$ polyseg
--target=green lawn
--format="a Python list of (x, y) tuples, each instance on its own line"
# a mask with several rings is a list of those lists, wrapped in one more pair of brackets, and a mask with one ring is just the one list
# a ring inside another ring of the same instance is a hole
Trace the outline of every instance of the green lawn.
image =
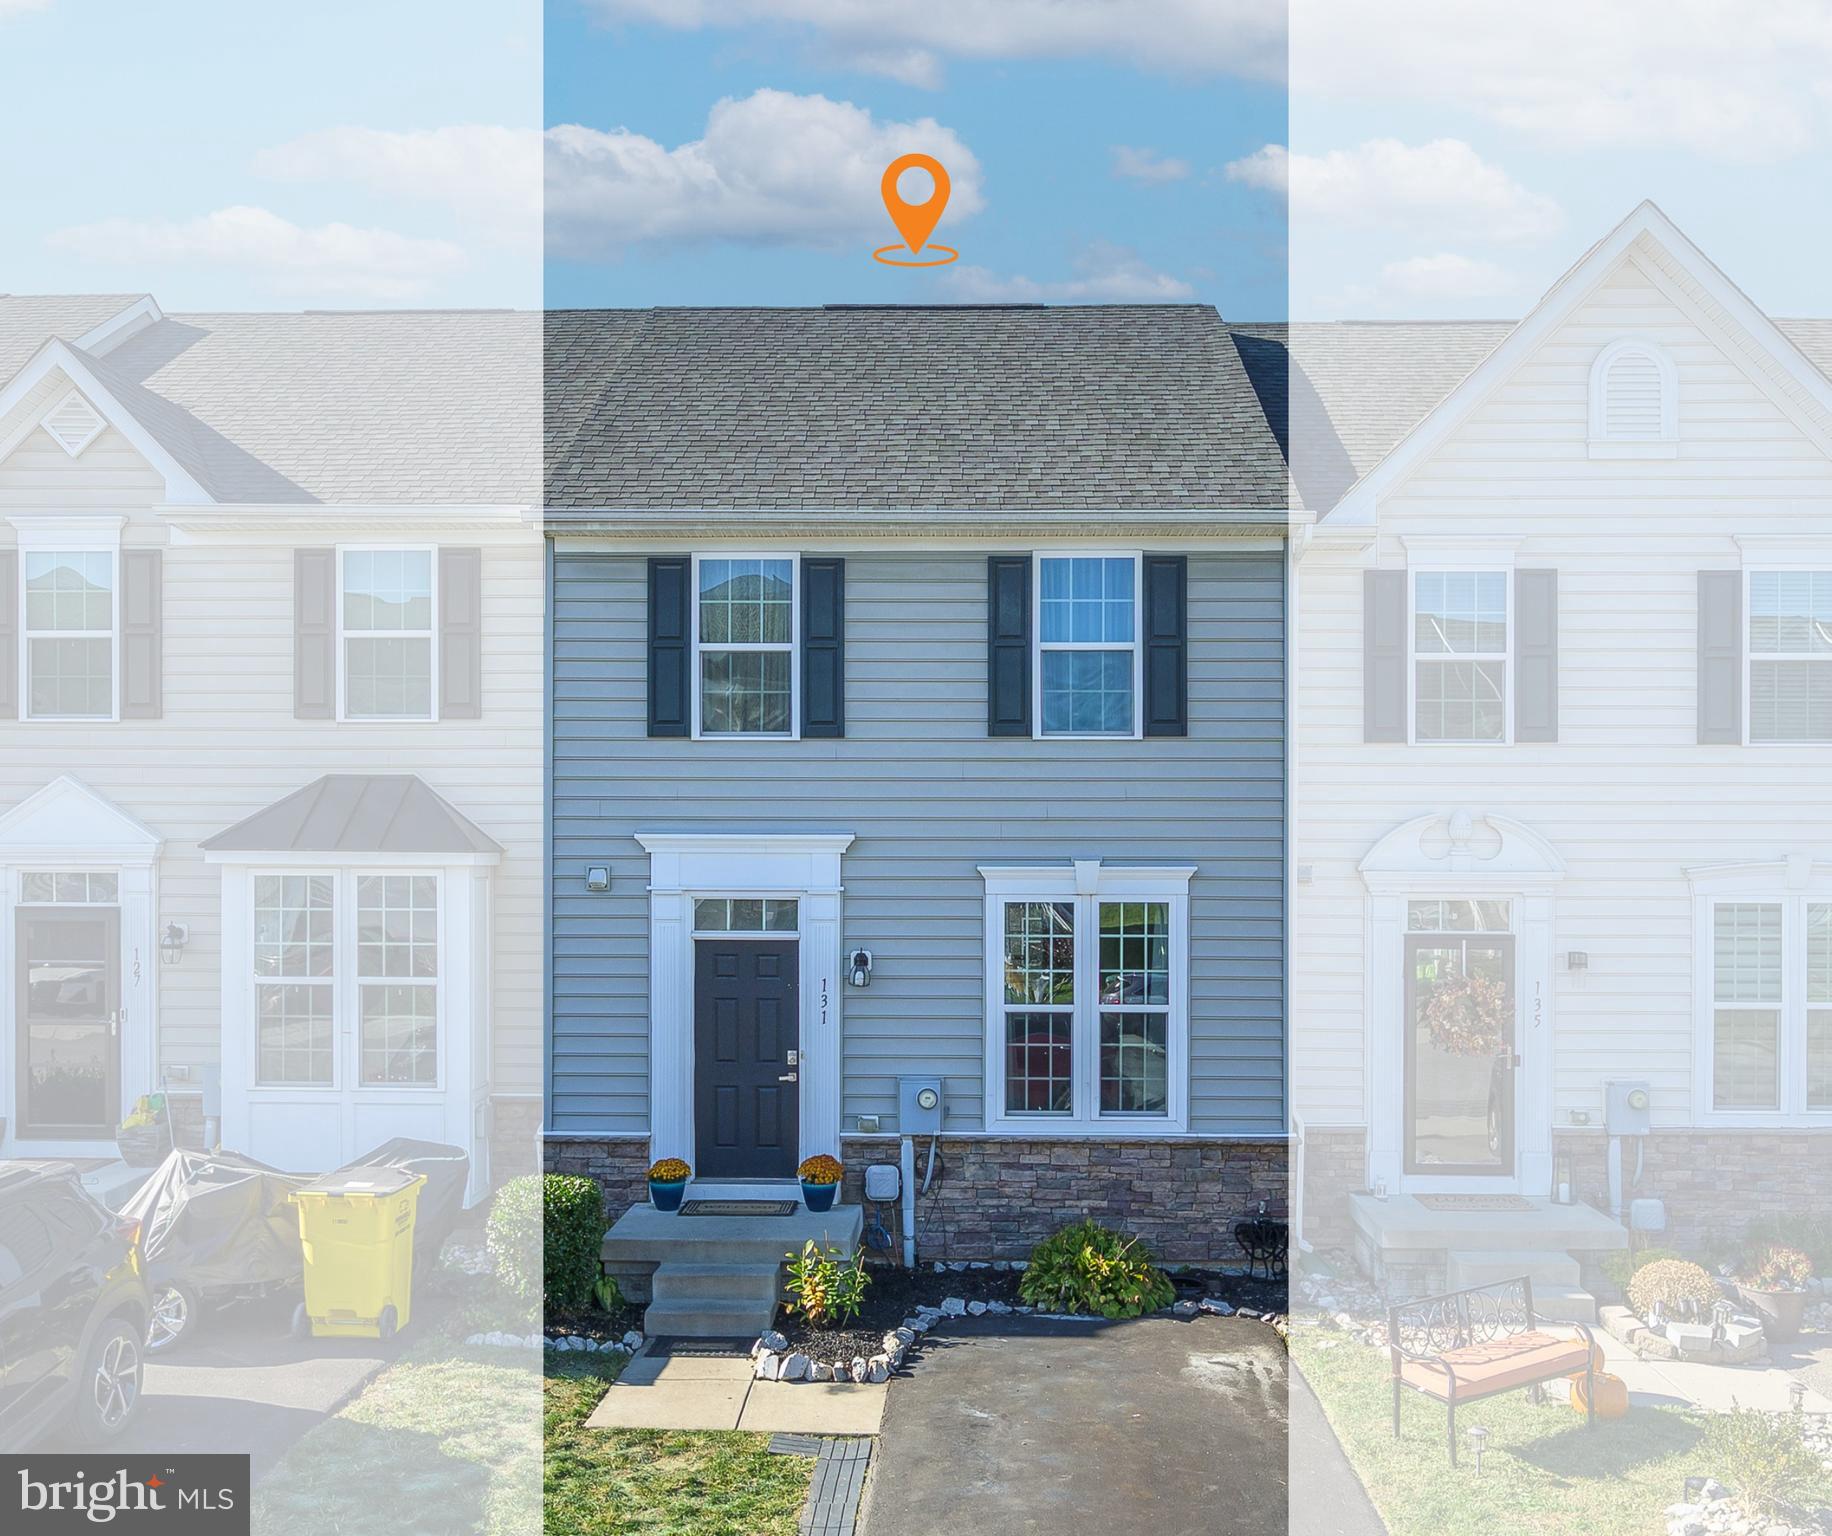
[(613, 1368), (579, 1357), (554, 1357), (546, 1383), (545, 1530), (548, 1536), (794, 1536), (812, 1473), (811, 1459), (768, 1454), (768, 1435), (733, 1432), (707, 1433), (589, 1430), (582, 1425), (615, 1373)]
[[(1531, 1403), (1522, 1389), (1458, 1409), (1459, 1465), (1448, 1466), (1444, 1407), (1408, 1390), (1402, 1396), (1400, 1440), (1391, 1437), (1391, 1394), (1385, 1353), (1348, 1341), (1320, 1350), (1316, 1333), (1294, 1331), (1292, 1358), (1312, 1387), (1392, 1536), (1509, 1532), (1525, 1536), (1588, 1536), (1603, 1532), (1661, 1533), (1664, 1509), (1681, 1498), (1685, 1477), (1721, 1471), (1705, 1464), (1703, 1416), (1675, 1407), (1633, 1406), (1626, 1418), (1587, 1429), (1583, 1417), (1564, 1402)], [(1465, 1432), (1478, 1424), (1491, 1431), (1480, 1475), (1476, 1473)]]

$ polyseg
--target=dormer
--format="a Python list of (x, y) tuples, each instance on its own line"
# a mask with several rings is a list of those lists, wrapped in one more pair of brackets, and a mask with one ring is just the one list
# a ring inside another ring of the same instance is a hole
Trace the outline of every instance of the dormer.
[(1674, 458), (1677, 453), (1677, 372), (1669, 355), (1661, 348), (1641, 339), (1621, 338), (1602, 349), (1590, 372), (1588, 445), (1590, 458)]

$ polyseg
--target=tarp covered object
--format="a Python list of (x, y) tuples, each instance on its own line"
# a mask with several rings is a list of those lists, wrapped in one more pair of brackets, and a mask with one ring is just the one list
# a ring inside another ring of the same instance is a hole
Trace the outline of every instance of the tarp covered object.
[(286, 1174), (239, 1154), (178, 1149), (169, 1154), (120, 1213), (140, 1223), (140, 1246), (150, 1285), (178, 1279), (198, 1289), (245, 1286), (298, 1279), (304, 1272), (297, 1213), (287, 1197), (310, 1181), (311, 1176)]
[(345, 1167), (397, 1167), (428, 1178), (419, 1196), (415, 1220), (414, 1253), (417, 1271), (423, 1273), (432, 1264), (460, 1217), (469, 1173), (468, 1153), (460, 1147), (398, 1137), (379, 1146)]

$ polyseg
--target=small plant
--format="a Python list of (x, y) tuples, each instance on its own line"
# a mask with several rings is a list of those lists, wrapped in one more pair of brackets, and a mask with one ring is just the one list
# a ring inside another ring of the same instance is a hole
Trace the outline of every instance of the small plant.
[(1739, 1283), (1753, 1290), (1777, 1292), (1797, 1292), (1805, 1289), (1806, 1283), (1813, 1273), (1813, 1264), (1808, 1255), (1796, 1249), (1776, 1244), (1756, 1249), (1746, 1256), (1737, 1276)]
[(1643, 1318), (1650, 1317), (1657, 1302), (1669, 1310), (1684, 1315), (1694, 1314), (1711, 1305), (1719, 1296), (1718, 1286), (1701, 1266), (1682, 1259), (1665, 1259), (1646, 1265), (1638, 1270), (1629, 1281), (1628, 1294), (1631, 1308)]
[(794, 1299), (789, 1307), (815, 1326), (831, 1326), (845, 1323), (860, 1313), (864, 1293), (870, 1282), (861, 1250), (848, 1259), (837, 1248), (823, 1247), (809, 1239), (800, 1254), (787, 1254), (787, 1288)]
[(593, 1298), (600, 1310), (609, 1313), (616, 1313), (625, 1303), (617, 1279), (610, 1276), (601, 1276), (593, 1285)]
[(1799, 1415), (1770, 1413), (1734, 1407), (1728, 1412), (1713, 1415), (1707, 1424), (1705, 1438), (1708, 1462), (1732, 1490), (1747, 1513), (1770, 1513), (1824, 1496), (1826, 1475), (1818, 1458), (1804, 1443)]
[(651, 1182), (664, 1183), (672, 1183), (684, 1181), (690, 1177), (691, 1169), (684, 1160), (677, 1158), (664, 1158), (654, 1163), (649, 1169), (648, 1178)]
[(1170, 1280), (1152, 1265), (1148, 1255), (1136, 1239), (1125, 1238), (1089, 1219), (1067, 1227), (1034, 1247), (1019, 1289), (1025, 1303), (1058, 1312), (1099, 1315), (1111, 1319), (1136, 1317), (1169, 1305), (1176, 1295)]
[(827, 1154), (821, 1154), (805, 1159), (798, 1167), (798, 1178), (802, 1183), (821, 1186), (838, 1184), (843, 1179), (844, 1168), (839, 1160)]
[(1655, 1247), (1647, 1247), (1637, 1251), (1619, 1250), (1608, 1253), (1600, 1263), (1604, 1275), (1618, 1290), (1626, 1292), (1631, 1278), (1643, 1268), (1652, 1263), (1680, 1259), (1681, 1255), (1671, 1250)]
[(524, 1303), (539, 1302), (542, 1285), (542, 1245), (543, 1210), (541, 1175), (530, 1174), (511, 1179), (497, 1191), (487, 1222), (486, 1245), (499, 1280), (508, 1292)]

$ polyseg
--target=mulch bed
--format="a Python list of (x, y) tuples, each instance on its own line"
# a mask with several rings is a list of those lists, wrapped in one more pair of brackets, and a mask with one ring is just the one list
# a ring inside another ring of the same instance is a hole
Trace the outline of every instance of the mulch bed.
[(644, 1308), (623, 1302), (613, 1311), (608, 1313), (594, 1307), (578, 1313), (547, 1309), (544, 1318), (544, 1331), (550, 1336), (574, 1335), (600, 1341), (621, 1340), (628, 1331), (642, 1332)]

